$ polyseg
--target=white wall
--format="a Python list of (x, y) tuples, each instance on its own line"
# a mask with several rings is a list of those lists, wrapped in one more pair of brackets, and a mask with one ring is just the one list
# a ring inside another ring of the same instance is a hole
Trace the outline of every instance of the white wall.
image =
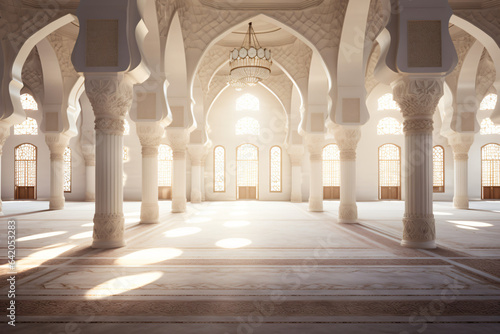
[[(208, 117), (208, 124), (211, 131), (208, 136), (214, 145), (207, 156), (205, 167), (206, 200), (236, 200), (236, 150), (239, 145), (249, 143), (256, 145), (259, 149), (259, 200), (290, 200), (291, 178), (291, 170), (289, 157), (283, 145), (286, 137), (286, 131), (285, 127), (286, 121), (285, 111), (279, 102), (271, 93), (259, 85), (253, 87), (249, 87), (238, 93), (232, 88), (226, 89), (214, 103)], [(222, 193), (213, 193), (213, 169), (214, 163), (213, 150), (216, 145), (221, 145), (225, 148), (226, 156), (226, 191)], [(269, 160), (270, 148), (275, 145), (281, 146), (282, 152), (282, 191), (278, 193), (270, 193), (270, 167)], [(249, 116), (258, 120), (260, 124), (260, 136), (246, 135), (235, 135), (235, 123), (244, 116)], [(255, 112), (243, 111), (236, 111), (236, 99), (245, 93), (249, 93), (260, 99), (260, 110)]]

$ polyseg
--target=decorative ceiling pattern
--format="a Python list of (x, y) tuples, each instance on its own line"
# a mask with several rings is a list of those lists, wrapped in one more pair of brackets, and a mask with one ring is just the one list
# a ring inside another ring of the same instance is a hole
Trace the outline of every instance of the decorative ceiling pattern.
[(44, 89), (43, 84), (43, 76), (41, 64), (38, 52), (36, 46), (31, 52), (28, 57), (23, 67), (22, 72), (22, 78), (23, 82), (33, 93), (38, 101), (42, 101)]

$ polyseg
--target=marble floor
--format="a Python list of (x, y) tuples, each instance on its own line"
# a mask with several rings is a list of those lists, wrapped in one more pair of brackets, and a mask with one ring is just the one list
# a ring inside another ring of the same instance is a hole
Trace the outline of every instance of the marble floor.
[[(93, 202), (67, 202), (64, 211), (48, 211), (48, 202), (3, 202), (4, 214), (1, 218), (0, 263), (1, 309), (6, 310), (9, 270), (7, 263), (7, 221), (15, 219), (17, 228), (16, 333), (147, 333), (220, 333), (224, 334), (257, 333), (456, 333), (500, 333), (500, 202), (471, 202), (471, 210), (455, 210), (449, 202), (434, 202), (438, 248), (434, 250), (414, 250), (401, 247), (403, 201), (358, 203), (359, 224), (337, 224), (338, 201), (325, 201), (323, 213), (307, 212), (307, 203), (242, 201), (189, 204), (187, 213), (170, 214), (170, 201), (161, 202), (161, 224), (139, 225), (140, 202), (126, 202), (124, 206), (126, 221), (126, 247), (108, 250), (91, 249)], [(13, 331), (2, 314), (1, 333)]]

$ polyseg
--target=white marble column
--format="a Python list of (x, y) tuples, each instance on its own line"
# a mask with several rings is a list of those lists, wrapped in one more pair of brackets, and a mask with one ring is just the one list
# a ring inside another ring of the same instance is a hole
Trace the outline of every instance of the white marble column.
[(449, 141), (454, 153), (454, 192), (453, 203), (455, 208), (462, 209), (469, 209), (468, 184), (468, 153), (474, 140), (474, 134), (469, 134), (457, 133), (450, 136)]
[(180, 213), (185, 212), (187, 203), (186, 194), (186, 157), (187, 145), (189, 141), (189, 130), (184, 128), (167, 128), (167, 136), (173, 151), (173, 165), (172, 188), (172, 213)]
[(188, 150), (191, 160), (191, 203), (201, 203), (202, 199), (202, 161), (205, 150), (203, 144), (190, 144)]
[(361, 130), (359, 126), (354, 127), (344, 126), (339, 126), (334, 130), (334, 135), (340, 151), (340, 194), (339, 215), (338, 219), (339, 223), (356, 223), (358, 216), (356, 201), (356, 148), (361, 136)]
[(436, 78), (418, 78), (404, 77), (393, 85), (395, 99), (400, 106), (404, 119), (405, 147), (405, 212), (403, 220), (404, 225), (402, 247), (432, 249), (436, 247), (435, 240), (435, 222), (433, 212), (433, 186), (432, 161), (433, 153), (432, 138), (433, 122), (432, 118), (443, 92), (443, 80)]
[(4, 124), (0, 124), (0, 215), (3, 215), (3, 211), (1, 193), (1, 187), (2, 183), (1, 170), (2, 161), (3, 147), (7, 139), (10, 134), (10, 126), (4, 126)]
[(323, 212), (323, 191), (322, 168), (322, 152), (324, 141), (324, 134), (306, 134), (306, 140), (308, 149), (310, 156), (310, 184), (309, 207), (309, 211), (318, 212)]
[(290, 157), (291, 167), (291, 202), (298, 203), (302, 203), (302, 164), (304, 153), (304, 147), (301, 145), (292, 145), (287, 150)]
[(85, 200), (90, 202), (95, 201), (95, 149), (93, 145), (82, 145), (81, 148), (85, 163), (86, 180), (85, 185)]
[(95, 157), (91, 160), (85, 160), (86, 170), (86, 183), (85, 200), (88, 201), (95, 201), (95, 179), (96, 181), (95, 174)]
[(60, 210), (64, 209), (65, 200), (64, 193), (64, 152), (69, 143), (69, 137), (63, 134), (58, 133), (56, 134), (46, 134), (45, 139), (50, 151), (50, 196), (49, 209), (54, 210)]
[(158, 185), (158, 148), (160, 144), (164, 129), (161, 125), (154, 123), (137, 123), (136, 126), (138, 136), (142, 146), (142, 192), (141, 215), (141, 223), (159, 223)]
[(91, 74), (85, 73), (85, 86), (88, 97), (92, 105), (95, 116), (96, 144), (96, 187), (93, 243), (92, 248), (113, 248), (125, 246), (124, 233), (123, 194), (123, 151), (124, 117), (131, 107), (132, 99), (132, 84), (121, 74)]

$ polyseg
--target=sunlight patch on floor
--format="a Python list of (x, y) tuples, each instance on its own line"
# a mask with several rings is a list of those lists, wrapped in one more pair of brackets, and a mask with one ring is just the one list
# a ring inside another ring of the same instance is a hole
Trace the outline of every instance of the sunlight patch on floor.
[(99, 299), (122, 293), (128, 291), (137, 289), (145, 286), (157, 280), (163, 276), (163, 272), (156, 271), (154, 272), (148, 272), (134, 275), (124, 276), (118, 277), (107, 281), (103, 283), (98, 285), (90, 290), (86, 294), (87, 299)]

